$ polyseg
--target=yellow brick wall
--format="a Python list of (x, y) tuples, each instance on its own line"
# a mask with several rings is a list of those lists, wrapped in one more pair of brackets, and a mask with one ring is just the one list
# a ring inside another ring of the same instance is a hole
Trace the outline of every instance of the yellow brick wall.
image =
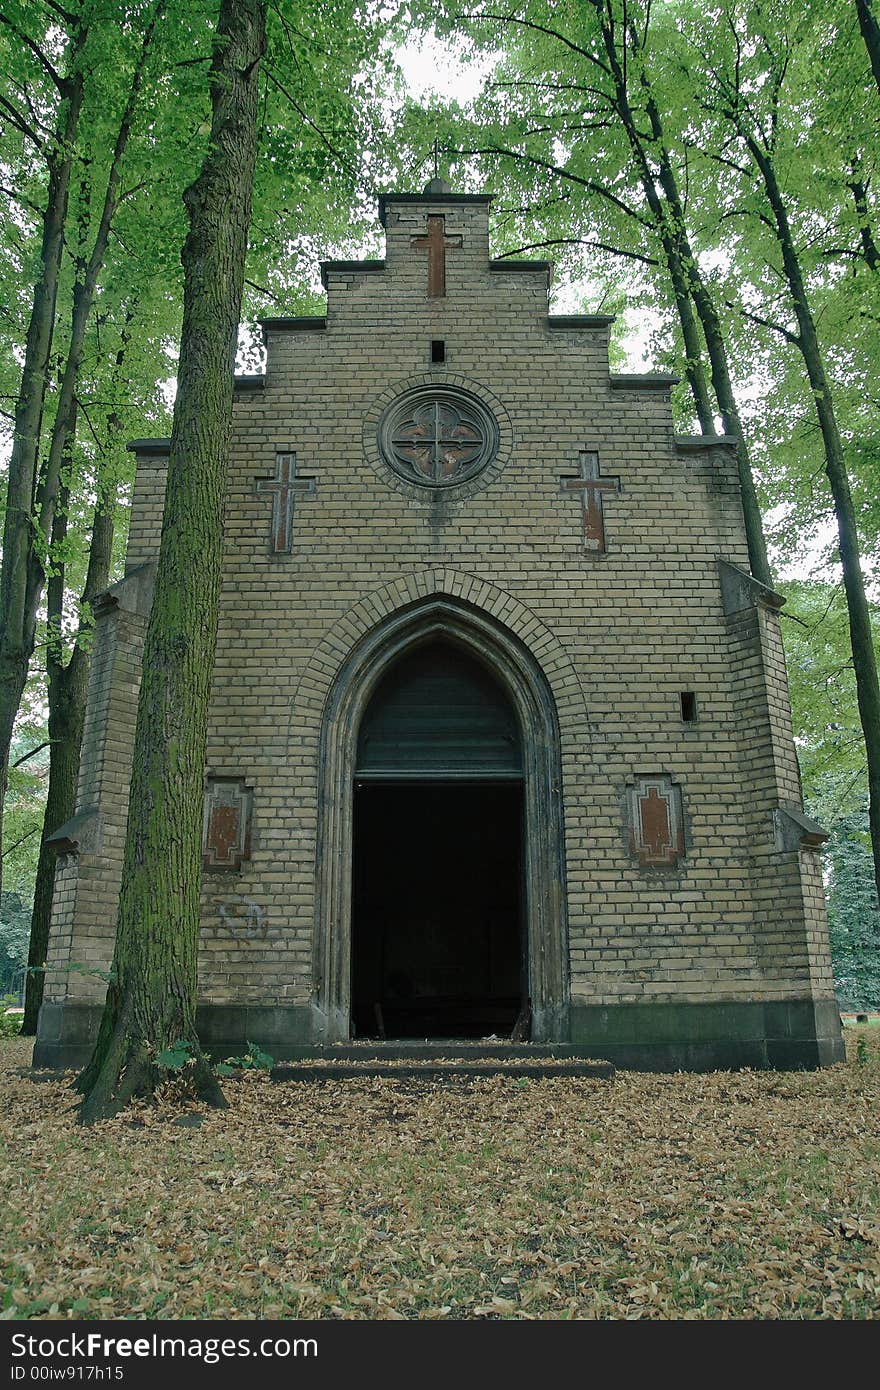
[[(240, 872), (205, 874), (201, 990), (214, 1003), (307, 1003), (312, 992), (322, 707), (333, 678), (359, 635), (419, 595), (456, 593), (508, 623), (536, 656), (555, 696), (560, 722), (572, 999), (584, 1003), (782, 999), (832, 990), (816, 855), (777, 851), (771, 811), (800, 800), (777, 615), (759, 604), (730, 617), (723, 610), (716, 562), (748, 567), (733, 452), (727, 447), (692, 450), (676, 445), (666, 385), (610, 377), (605, 326), (557, 327), (547, 317), (547, 273), (490, 267), (486, 205), (434, 203), (388, 205), (386, 269), (381, 274), (329, 270), (326, 327), (269, 329), (265, 387), (237, 392), (229, 474), (225, 562), (208, 753), (209, 774), (244, 779), (254, 788), (253, 855)], [(499, 462), (482, 480), (441, 503), (400, 482), (378, 457), (374, 433), (383, 405), (409, 386), (425, 380), (463, 385), (493, 409), (502, 432)], [(95, 669), (92, 719), (107, 708), (107, 679), (118, 707), (113, 735), (87, 742), (80, 801), (102, 801), (102, 856), (81, 856), (79, 889), (58, 899), (68, 952), (108, 962), (124, 823), (126, 748), (133, 726), (136, 641), (107, 633), (111, 677)], [(641, 869), (628, 852), (624, 811), (625, 790), (635, 777), (663, 773), (682, 788), (687, 830), (686, 856), (673, 872)], [(579, 499), (561, 488), (583, 449), (598, 450), (602, 475), (620, 478), (620, 494), (606, 498), (607, 554), (584, 553)], [(293, 552), (274, 556), (269, 549), (270, 500), (255, 484), (274, 475), (277, 451), (296, 451), (298, 475), (316, 478), (315, 496), (296, 502)], [(154, 454), (141, 460), (131, 522), (130, 569), (157, 555), (165, 474)], [(464, 242), (447, 254), (447, 297), (428, 299), (426, 257), (409, 246), (431, 210), (446, 213), (446, 230)], [(697, 694), (699, 720), (683, 724), (678, 695)], [(446, 341), (446, 364), (430, 365), (431, 339)], [(97, 995), (87, 980), (69, 988)]]

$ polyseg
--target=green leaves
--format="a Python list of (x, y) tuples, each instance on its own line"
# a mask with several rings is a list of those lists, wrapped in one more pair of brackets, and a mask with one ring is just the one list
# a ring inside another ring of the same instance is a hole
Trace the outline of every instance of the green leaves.
[(179, 1071), (195, 1060), (191, 1042), (186, 1039), (178, 1039), (170, 1048), (161, 1050), (156, 1056), (157, 1065), (167, 1071)]
[(248, 1052), (242, 1056), (232, 1056), (215, 1065), (214, 1070), (218, 1075), (232, 1075), (239, 1070), (270, 1070), (274, 1063), (274, 1058), (260, 1048), (258, 1044), (248, 1041)]

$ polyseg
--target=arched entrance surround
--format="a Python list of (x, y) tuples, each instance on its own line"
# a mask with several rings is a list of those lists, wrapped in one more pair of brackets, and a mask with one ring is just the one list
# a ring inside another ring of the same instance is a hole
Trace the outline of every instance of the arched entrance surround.
[(377, 683), (399, 658), (426, 643), (439, 640), (458, 646), (482, 663), (504, 687), (519, 721), (523, 750), (525, 913), (533, 1041), (566, 1041), (568, 1037), (569, 974), (559, 738), (556, 708), (548, 682), (534, 656), (504, 624), (467, 602), (448, 595), (434, 595), (396, 611), (362, 636), (337, 672), (324, 707), (319, 762), (320, 775), (315, 930), (315, 1031), (321, 1041), (343, 1041), (350, 1036), (350, 977), (352, 897), (351, 867), (356, 747), (361, 721)]

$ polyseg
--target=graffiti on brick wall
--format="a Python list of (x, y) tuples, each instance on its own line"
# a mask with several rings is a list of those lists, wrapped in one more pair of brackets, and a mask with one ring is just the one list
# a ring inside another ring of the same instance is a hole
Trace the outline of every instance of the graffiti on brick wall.
[(281, 935), (280, 928), (271, 924), (265, 909), (255, 901), (248, 899), (215, 901), (216, 915), (210, 925), (216, 936), (226, 936), (239, 940), (255, 940), (264, 941), (275, 940)]

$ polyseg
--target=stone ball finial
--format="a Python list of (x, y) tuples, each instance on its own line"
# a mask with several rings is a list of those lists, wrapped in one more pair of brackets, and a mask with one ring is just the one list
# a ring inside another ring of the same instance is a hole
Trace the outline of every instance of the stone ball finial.
[(451, 193), (451, 185), (444, 179), (436, 175), (426, 184), (423, 191), (425, 195), (447, 194)]

